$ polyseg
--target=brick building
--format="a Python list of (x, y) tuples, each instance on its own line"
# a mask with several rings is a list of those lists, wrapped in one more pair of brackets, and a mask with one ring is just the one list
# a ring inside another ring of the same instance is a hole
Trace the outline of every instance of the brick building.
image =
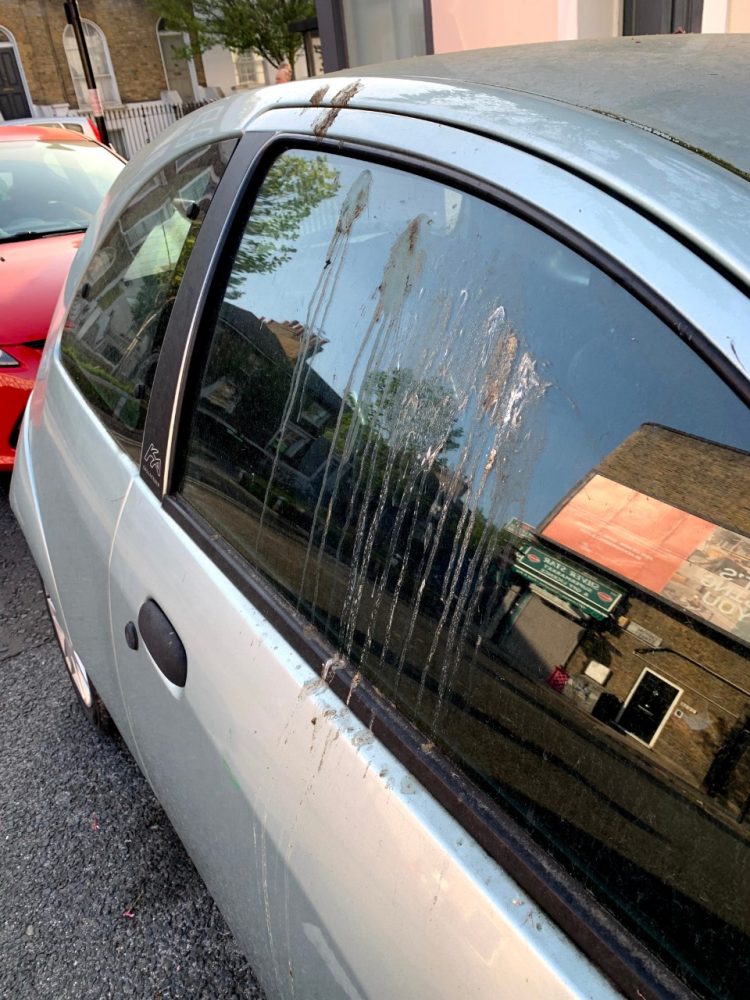
[(564, 690), (582, 707), (605, 690), (586, 675), (590, 659), (603, 660), (603, 680), (620, 733), (678, 780), (708, 793), (715, 805), (742, 822), (750, 809), (750, 722), (750, 687), (747, 680), (750, 637), (750, 502), (747, 495), (748, 455), (659, 426), (644, 425), (613, 451), (560, 508), (541, 532), (542, 544), (552, 542), (581, 561), (582, 568), (615, 575), (610, 588), (620, 588), (623, 598), (593, 644), (591, 628), (565, 664), (572, 681)]
[[(184, 100), (193, 101), (202, 98), (203, 71), (199, 61), (181, 59), (176, 49), (183, 41), (182, 36), (166, 30), (162, 20), (141, 0), (79, 0), (79, 7), (99, 91), (105, 108), (159, 99), (165, 90), (176, 91)], [(66, 105), (73, 109), (89, 109), (88, 96), (72, 29), (67, 23), (62, 0), (0, 0), (0, 113), (7, 119), (34, 114), (34, 107), (48, 109)]]

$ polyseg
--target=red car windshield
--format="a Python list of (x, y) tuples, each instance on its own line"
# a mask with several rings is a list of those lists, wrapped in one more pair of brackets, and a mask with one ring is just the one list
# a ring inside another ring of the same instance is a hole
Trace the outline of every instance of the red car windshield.
[(69, 142), (63, 137), (58, 141), (40, 141), (36, 138), (0, 142), (0, 242), (39, 237), (55, 233), (85, 230), (109, 187), (124, 165), (118, 158), (104, 148), (91, 143)]

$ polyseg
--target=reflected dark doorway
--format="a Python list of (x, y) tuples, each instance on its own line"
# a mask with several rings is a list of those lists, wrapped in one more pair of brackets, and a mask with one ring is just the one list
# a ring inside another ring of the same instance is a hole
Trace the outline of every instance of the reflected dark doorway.
[(650, 670), (645, 670), (635, 687), (620, 716), (619, 723), (621, 728), (646, 744), (651, 745), (655, 740), (661, 727), (680, 695), (681, 690)]

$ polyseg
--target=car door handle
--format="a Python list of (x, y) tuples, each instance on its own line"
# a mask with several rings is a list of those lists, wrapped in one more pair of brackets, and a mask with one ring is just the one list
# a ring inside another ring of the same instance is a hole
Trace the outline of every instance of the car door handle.
[(156, 602), (150, 598), (141, 606), (138, 616), (138, 627), (145, 646), (159, 669), (171, 683), (184, 688), (186, 682), (187, 668), (187, 657), (185, 649), (174, 627)]

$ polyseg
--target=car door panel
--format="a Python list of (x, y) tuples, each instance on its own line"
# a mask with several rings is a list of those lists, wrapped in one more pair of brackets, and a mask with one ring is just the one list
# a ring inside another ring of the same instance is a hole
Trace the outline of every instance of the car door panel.
[[(118, 669), (139, 754), (148, 777), (209, 888), (262, 977), (281, 996), (295, 996), (295, 982), (309, 995), (335, 997), (496, 995), (500, 987), (541, 997), (605, 996), (611, 993), (592, 969), (574, 989), (561, 973), (571, 958), (558, 931), (372, 735), (166, 513), (144, 483), (136, 481), (123, 507), (111, 560), (111, 616)], [(147, 599), (156, 599), (186, 647), (188, 664), (184, 689), (169, 683), (142, 643), (134, 652), (126, 642), (124, 629)], [(439, 942), (454, 942), (448, 954)]]

